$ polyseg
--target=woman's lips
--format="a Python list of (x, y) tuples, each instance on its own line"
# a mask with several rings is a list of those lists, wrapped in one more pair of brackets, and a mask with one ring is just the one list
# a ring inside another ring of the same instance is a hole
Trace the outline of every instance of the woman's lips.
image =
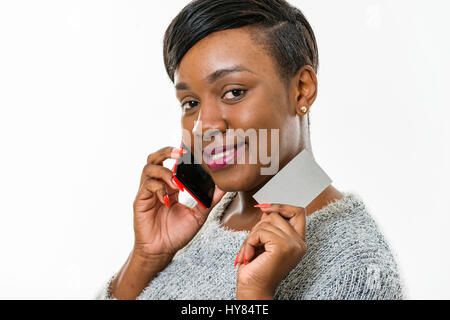
[(246, 143), (241, 143), (240, 145), (231, 149), (225, 150), (221, 152), (217, 152), (217, 151), (213, 154), (209, 155), (205, 155), (205, 162), (210, 169), (215, 170), (220, 169), (230, 164), (235, 163), (235, 159), (239, 157), (245, 149)]

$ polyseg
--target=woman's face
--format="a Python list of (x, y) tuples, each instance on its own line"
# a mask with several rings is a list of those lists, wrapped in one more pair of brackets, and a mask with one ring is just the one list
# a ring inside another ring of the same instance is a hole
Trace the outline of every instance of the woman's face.
[[(260, 168), (272, 166), (267, 163), (261, 163), (259, 155), (262, 149), (269, 158), (278, 152), (275, 167), (280, 168), (302, 150), (301, 126), (297, 112), (300, 96), (300, 92), (293, 80), (289, 89), (281, 79), (275, 62), (265, 49), (251, 39), (248, 27), (212, 33), (195, 44), (184, 56), (174, 76), (177, 97), (181, 104), (183, 139), (191, 149), (202, 146), (202, 151), (209, 145), (233, 145), (239, 142), (228, 134), (226, 129), (234, 129), (234, 136), (242, 136), (246, 142), (241, 154), (245, 161), (235, 159), (234, 163), (220, 168), (211, 168), (202, 158), (201, 165), (212, 177), (218, 187), (226, 191), (250, 191), (270, 179), (271, 175), (262, 175)], [(254, 129), (258, 137), (258, 144), (252, 163), (249, 160), (250, 151), (249, 146), (250, 136), (244, 136), (248, 129)], [(267, 139), (260, 141), (260, 129), (267, 129)], [(278, 130), (278, 137), (272, 144), (270, 135)], [(201, 143), (194, 146), (195, 135)], [(209, 135), (210, 139), (202, 138)], [(229, 70), (220, 72), (223, 69)]]

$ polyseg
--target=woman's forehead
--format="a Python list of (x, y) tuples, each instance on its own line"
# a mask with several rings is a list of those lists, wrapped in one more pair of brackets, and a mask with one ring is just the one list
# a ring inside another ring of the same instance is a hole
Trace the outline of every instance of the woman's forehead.
[(250, 32), (248, 28), (236, 28), (215, 32), (202, 39), (189, 49), (182, 59), (174, 75), (175, 83), (182, 81), (188, 81), (192, 78), (199, 79), (205, 79), (210, 75), (220, 69), (226, 69), (237, 66), (247, 69), (261, 75), (275, 71), (272, 59), (266, 50), (252, 39)]

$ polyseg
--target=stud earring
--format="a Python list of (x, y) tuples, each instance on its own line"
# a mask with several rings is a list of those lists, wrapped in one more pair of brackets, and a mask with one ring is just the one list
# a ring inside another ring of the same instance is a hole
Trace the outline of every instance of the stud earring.
[(306, 113), (307, 111), (307, 107), (306, 106), (302, 106), (300, 109), (300, 110), (302, 113)]

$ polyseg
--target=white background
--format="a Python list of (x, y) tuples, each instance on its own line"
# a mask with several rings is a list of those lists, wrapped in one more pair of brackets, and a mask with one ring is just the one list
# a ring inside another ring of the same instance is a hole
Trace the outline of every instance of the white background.
[[(0, 298), (7, 299), (91, 299), (100, 287), (126, 260), (133, 241), (132, 204), (147, 155), (166, 145), (179, 146), (180, 112), (172, 84), (165, 73), (162, 57), (162, 39), (166, 27), (187, 1), (14, 1), (0, 0)], [(450, 5), (448, 1), (375, 0), (331, 1), (290, 1), (302, 10), (314, 29), (319, 47), (319, 94), (311, 112), (312, 143), (315, 157), (340, 190), (357, 192), (365, 201), (397, 255), (409, 299), (449, 299), (450, 265), (448, 244), (450, 239), (450, 214), (447, 182), (450, 176), (449, 127), (449, 67), (450, 47), (448, 39)]]

